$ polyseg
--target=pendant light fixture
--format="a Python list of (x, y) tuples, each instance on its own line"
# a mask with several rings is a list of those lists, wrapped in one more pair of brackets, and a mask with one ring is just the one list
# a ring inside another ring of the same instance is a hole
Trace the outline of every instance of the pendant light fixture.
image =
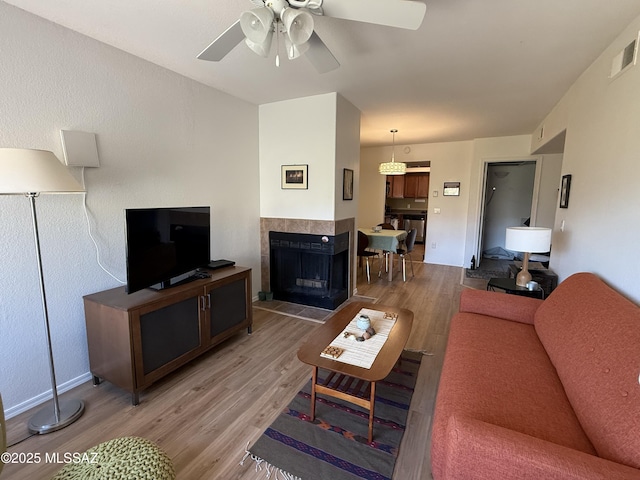
[(399, 130), (395, 129), (390, 130), (393, 136), (393, 145), (391, 162), (381, 163), (379, 167), (379, 173), (383, 175), (404, 175), (406, 172), (406, 164), (401, 162), (395, 162), (395, 134)]

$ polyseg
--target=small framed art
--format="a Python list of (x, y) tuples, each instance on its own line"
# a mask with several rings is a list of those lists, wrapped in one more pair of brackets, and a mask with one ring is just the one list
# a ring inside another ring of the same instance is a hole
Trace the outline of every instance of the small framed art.
[(562, 180), (560, 194), (560, 201), (559, 208), (568, 208), (569, 196), (571, 183), (571, 179), (572, 175), (568, 174), (562, 177)]
[(459, 196), (460, 194), (460, 182), (444, 182), (443, 195), (444, 196)]
[(281, 189), (308, 189), (308, 165), (282, 165), (281, 170)]
[(343, 171), (343, 200), (353, 200), (353, 192), (354, 170), (344, 168)]

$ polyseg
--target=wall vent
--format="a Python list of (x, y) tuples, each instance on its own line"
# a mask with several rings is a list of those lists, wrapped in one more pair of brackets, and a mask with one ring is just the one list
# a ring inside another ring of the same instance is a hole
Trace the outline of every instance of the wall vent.
[(615, 56), (612, 61), (611, 70), (609, 78), (613, 79), (637, 63), (638, 45), (640, 42), (640, 32), (639, 36), (630, 43)]

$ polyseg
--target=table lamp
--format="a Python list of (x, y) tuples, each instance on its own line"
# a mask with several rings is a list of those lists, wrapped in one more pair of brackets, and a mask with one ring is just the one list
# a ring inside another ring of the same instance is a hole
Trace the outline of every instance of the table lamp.
[(526, 287), (528, 282), (531, 281), (531, 275), (528, 270), (529, 257), (530, 253), (544, 253), (550, 251), (552, 229), (543, 227), (508, 227), (506, 230), (505, 248), (508, 250), (522, 252), (524, 253), (522, 269), (516, 276), (516, 285)]
[(0, 148), (0, 195), (25, 195), (30, 201), (36, 253), (39, 274), (40, 288), (48, 353), (52, 394), (52, 408), (44, 408), (36, 413), (28, 422), (28, 428), (31, 433), (44, 434), (61, 429), (72, 423), (81, 416), (84, 410), (84, 403), (80, 400), (70, 400), (60, 401), (58, 398), (52, 347), (44, 281), (36, 211), (35, 198), (41, 194), (62, 193), (79, 193), (85, 191), (52, 152), (40, 150), (9, 148)]

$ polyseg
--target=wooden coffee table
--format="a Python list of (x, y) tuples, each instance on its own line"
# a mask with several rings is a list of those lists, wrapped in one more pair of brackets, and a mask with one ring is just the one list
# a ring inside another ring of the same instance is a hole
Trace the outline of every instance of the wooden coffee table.
[[(312, 422), (315, 418), (316, 393), (320, 393), (344, 400), (369, 410), (368, 442), (373, 442), (373, 424), (375, 400), (375, 384), (389, 374), (401, 355), (411, 331), (413, 317), (413, 313), (406, 309), (360, 302), (350, 304), (338, 311), (311, 335), (309, 339), (299, 348), (297, 355), (301, 361), (313, 367), (310, 415)], [(369, 369), (356, 366), (320, 356), (321, 352), (339, 335), (362, 308), (396, 313), (398, 317), (386, 341)], [(322, 368), (332, 372), (323, 383), (318, 383), (318, 368)]]

